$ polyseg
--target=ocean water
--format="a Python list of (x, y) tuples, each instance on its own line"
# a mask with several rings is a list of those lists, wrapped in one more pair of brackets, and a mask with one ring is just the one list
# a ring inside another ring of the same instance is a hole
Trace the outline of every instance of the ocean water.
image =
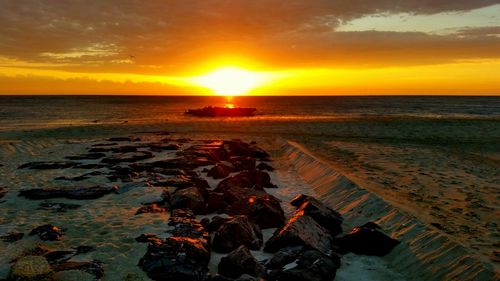
[(500, 97), (388, 96), (364, 97), (347, 96), (325, 97), (236, 97), (231, 100), (221, 97), (144, 96), (0, 96), (0, 131), (25, 130), (91, 125), (134, 123), (181, 122), (204, 122), (209, 121), (183, 115), (185, 109), (203, 107), (209, 105), (223, 106), (229, 102), (237, 106), (258, 108), (257, 117), (241, 118), (247, 121), (263, 121), (324, 122), (351, 119), (361, 120), (398, 118), (407, 119), (500, 119)]

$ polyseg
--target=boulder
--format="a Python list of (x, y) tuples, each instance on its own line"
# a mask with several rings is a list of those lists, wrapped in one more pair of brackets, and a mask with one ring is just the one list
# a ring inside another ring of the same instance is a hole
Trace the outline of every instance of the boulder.
[(317, 223), (326, 229), (334, 236), (342, 233), (342, 223), (343, 219), (341, 215), (337, 212), (329, 208), (313, 197), (309, 197), (298, 209), (297, 212), (303, 212), (303, 214), (309, 216), (314, 219)]
[(175, 225), (179, 223), (181, 223), (187, 220), (190, 220), (195, 218), (195, 216), (192, 210), (190, 209), (185, 209), (173, 209), (171, 213), (170, 222), (169, 220), (169, 225)]
[(52, 277), (53, 272), (48, 262), (44, 257), (38, 256), (26, 256), (17, 260), (13, 265), (10, 272), (9, 280), (16, 281), (48, 281), (53, 280)]
[(274, 171), (274, 168), (268, 164), (263, 162), (262, 162), (258, 164), (256, 168), (259, 170), (266, 171)]
[(209, 170), (208, 171), (207, 176), (212, 177), (215, 179), (219, 179), (226, 178), (233, 170), (233, 168), (229, 166), (222, 164), (216, 164), (214, 167)]
[(385, 256), (396, 246), (399, 244), (399, 241), (394, 239), (379, 231), (379, 226), (374, 223), (367, 223), (367, 224), (353, 228), (350, 232), (336, 241), (340, 253), (344, 254), (350, 252), (360, 255)]
[(242, 245), (231, 252), (225, 257), (222, 258), (218, 266), (218, 273), (223, 276), (226, 276), (232, 278), (237, 278), (244, 274), (247, 274), (251, 276), (257, 277), (261, 276), (264, 272), (264, 267), (256, 260), (247, 247)]
[(157, 204), (153, 203), (154, 204), (149, 204), (142, 207), (141, 207), (137, 210), (135, 215), (137, 215), (145, 213), (162, 213), (167, 212), (167, 209)]
[(101, 197), (110, 193), (115, 193), (119, 190), (117, 186), (93, 186), (89, 187), (65, 188), (58, 189), (54, 188), (40, 188), (21, 190), (18, 195), (31, 199), (39, 200), (40, 199), (63, 198), (71, 199), (84, 200), (96, 199)]
[(249, 144), (244, 142), (240, 140), (232, 140), (228, 141), (224, 141), (223, 144), (226, 149), (231, 155), (240, 156), (247, 156), (257, 158), (265, 158), (269, 157), (269, 154), (257, 146), (253, 144)]
[(303, 205), (311, 196), (303, 194), (301, 194), (296, 196), (290, 201), (290, 203), (291, 205), (298, 208), (299, 207)]
[(5, 235), (1, 236), (0, 235), (0, 240), (1, 240), (8, 243), (12, 243), (22, 239), (24, 237), (24, 233), (16, 232), (12, 232)]
[(246, 216), (236, 216), (224, 223), (218, 228), (214, 236), (213, 243), (213, 250), (220, 253), (227, 253), (232, 251), (242, 245), (244, 245), (253, 250), (259, 250), (262, 245), (262, 234), (258, 226), (250, 222)]
[(60, 240), (63, 234), (62, 230), (56, 226), (49, 224), (45, 225), (43, 225), (35, 228), (30, 232), (30, 236), (34, 235), (38, 235), (39, 236), (41, 240), (48, 241), (55, 241)]
[(192, 210), (196, 214), (206, 214), (206, 204), (203, 196), (197, 187), (191, 187), (187, 188), (179, 189), (172, 194), (171, 203), (172, 208), (176, 209), (183, 208), (188, 208)]
[(285, 221), (285, 216), (278, 199), (271, 195), (267, 194), (260, 194), (262, 195), (250, 196), (240, 196), (238, 201), (236, 201), (226, 208), (227, 215), (246, 215), (250, 220), (258, 225), (261, 229), (281, 227)]
[(207, 213), (209, 213), (218, 212), (226, 207), (227, 207), (227, 203), (225, 202), (224, 193), (210, 192), (207, 198)]
[(269, 174), (265, 172), (258, 170), (246, 170), (236, 175), (223, 180), (218, 185), (215, 191), (218, 192), (223, 192), (224, 190), (237, 188), (238, 189), (251, 189), (262, 190), (265, 188), (275, 188), (276, 186), (271, 183)]
[(230, 217), (226, 218), (219, 216), (214, 216), (207, 226), (207, 229), (212, 232), (217, 230), (225, 223), (231, 220), (232, 218)]
[(156, 280), (196, 281), (205, 281), (209, 280), (208, 269), (208, 265), (210, 258), (210, 252), (203, 246), (201, 242), (195, 239), (180, 237), (170, 237), (164, 240), (152, 242), (148, 246), (147, 253), (143, 256), (139, 262), (139, 266), (144, 270), (151, 279)]
[(303, 212), (298, 212), (286, 222), (284, 226), (276, 230), (271, 238), (265, 243), (264, 251), (273, 253), (279, 250), (279, 249), (294, 246), (306, 246), (320, 251), (327, 254), (332, 250), (332, 238), (330, 233), (316, 222), (315, 220), (310, 217), (303, 214)]

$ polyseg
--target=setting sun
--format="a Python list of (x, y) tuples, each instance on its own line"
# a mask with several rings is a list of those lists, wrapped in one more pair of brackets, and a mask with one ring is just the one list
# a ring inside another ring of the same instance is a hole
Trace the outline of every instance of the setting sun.
[(216, 95), (228, 96), (243, 95), (265, 83), (266, 79), (264, 74), (235, 67), (223, 67), (225, 68), (220, 68), (204, 75), (198, 76), (191, 79), (194, 84), (211, 89)]

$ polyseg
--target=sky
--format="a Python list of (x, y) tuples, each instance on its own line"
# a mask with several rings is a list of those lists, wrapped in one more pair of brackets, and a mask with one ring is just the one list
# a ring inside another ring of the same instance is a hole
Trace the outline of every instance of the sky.
[(211, 87), (195, 77), (213, 77), (221, 69), (236, 68), (240, 70), (227, 77), (217, 77), (217, 83), (238, 83), (238, 77), (246, 71), (252, 76), (242, 82), (259, 81), (244, 93), (254, 95), (345, 95), (402, 94), (500, 95), (500, 0), (266, 0), (114, 0), (100, 1), (78, 0), (0, 0), (0, 94), (129, 94), (162, 95), (216, 94), (219, 87)]

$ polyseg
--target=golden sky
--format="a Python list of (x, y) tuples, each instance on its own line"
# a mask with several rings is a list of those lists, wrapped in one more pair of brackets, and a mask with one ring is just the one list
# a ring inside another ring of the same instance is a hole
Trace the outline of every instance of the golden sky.
[(2, 0), (0, 12), (0, 94), (171, 94), (175, 95), (210, 94), (298, 95), (378, 94), (487, 94), (500, 95), (500, 0), (436, 0), (432, 1), (410, 0), (287, 0), (160, 0), (156, 1), (124, 0), (93, 1), (85, 0)]

